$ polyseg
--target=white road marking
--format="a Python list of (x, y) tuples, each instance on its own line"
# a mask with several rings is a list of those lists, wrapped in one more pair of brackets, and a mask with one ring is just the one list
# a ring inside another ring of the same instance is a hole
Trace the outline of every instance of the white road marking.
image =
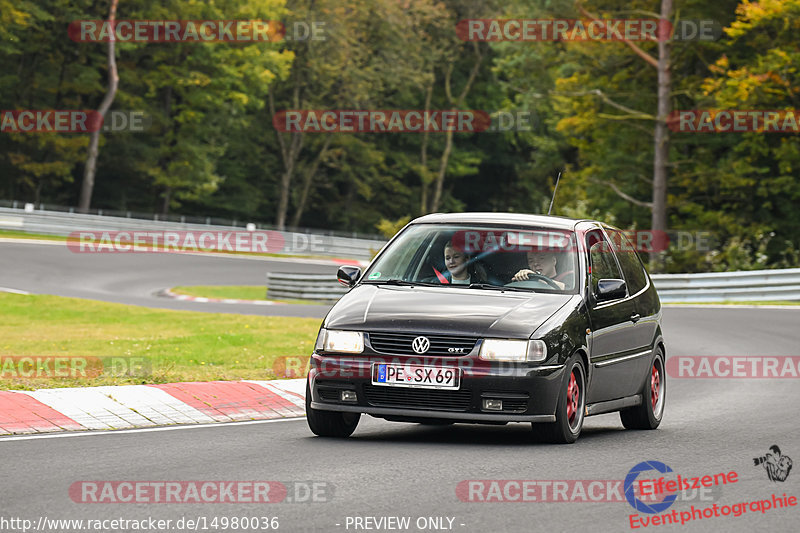
[(127, 385), (125, 386), (117, 386), (95, 387), (99, 391), (151, 421), (157, 424), (211, 423), (215, 420), (200, 411), (179, 400), (163, 390), (158, 388), (145, 385)]
[(52, 245), (66, 245), (66, 241), (54, 240), (37, 239), (17, 238), (12, 238), (0, 237), (0, 243), (27, 244)]
[(29, 292), (11, 288), (1, 287), (0, 288), (0, 292), (4, 292), (8, 293), (24, 295), (30, 295), (31, 293)]
[(244, 425), (273, 423), (278, 422), (287, 422), (305, 420), (305, 416), (288, 418), (235, 422), (199, 424), (150, 428), (144, 428), (104, 431), (68, 432), (44, 435), (36, 435), (14, 436), (0, 438), (0, 443), (21, 440), (31, 440), (53, 438), (59, 438), (80, 437), (104, 435), (114, 435), (134, 433), (168, 431), (215, 427), (224, 427)]

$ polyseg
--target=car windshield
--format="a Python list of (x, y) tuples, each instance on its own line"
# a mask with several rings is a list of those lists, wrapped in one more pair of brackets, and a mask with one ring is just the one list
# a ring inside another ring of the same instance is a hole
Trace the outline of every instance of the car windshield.
[(577, 256), (574, 233), (568, 230), (522, 226), (495, 226), (440, 224), (416, 224), (406, 228), (365, 272), (363, 283), (403, 285), (432, 285), (463, 289), (575, 293), (577, 278)]

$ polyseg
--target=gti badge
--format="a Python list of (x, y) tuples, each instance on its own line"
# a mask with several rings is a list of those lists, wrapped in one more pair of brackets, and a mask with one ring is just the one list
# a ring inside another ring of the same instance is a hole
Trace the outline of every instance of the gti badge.
[(417, 336), (412, 342), (412, 347), (413, 351), (419, 354), (424, 354), (429, 350), (430, 346), (430, 342), (428, 338), (423, 336)]

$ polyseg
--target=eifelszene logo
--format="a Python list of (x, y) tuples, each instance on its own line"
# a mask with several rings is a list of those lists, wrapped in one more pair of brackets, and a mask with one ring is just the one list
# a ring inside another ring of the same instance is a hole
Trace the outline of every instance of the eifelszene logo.
[(792, 461), (787, 455), (782, 455), (780, 449), (777, 445), (773, 445), (764, 456), (753, 458), (754, 466), (762, 465), (767, 472), (768, 478), (774, 482), (778, 481), (782, 482), (786, 480), (792, 468)]
[(672, 469), (664, 463), (657, 461), (644, 461), (634, 466), (627, 475), (624, 481), (624, 490), (625, 496), (630, 505), (638, 511), (653, 514), (657, 514), (667, 509), (674, 503), (677, 498), (677, 494), (672, 494), (666, 495), (662, 501), (654, 503), (646, 503), (635, 496), (635, 484), (639, 474), (652, 470), (662, 473), (672, 472)]
[(626, 499), (633, 508), (640, 512), (648, 514), (659, 514), (673, 505), (677, 500), (687, 501), (698, 496), (703, 500), (706, 492), (716, 490), (717, 494), (711, 494), (712, 499), (719, 499), (719, 491), (723, 485), (738, 482), (738, 474), (734, 471), (716, 473), (712, 475), (690, 476), (679, 474), (672, 480), (672, 476), (660, 475), (656, 478), (647, 479), (648, 475), (639, 476), (651, 471), (663, 474), (673, 473), (672, 469), (662, 462), (651, 460), (639, 463), (630, 470), (624, 481), (624, 491)]

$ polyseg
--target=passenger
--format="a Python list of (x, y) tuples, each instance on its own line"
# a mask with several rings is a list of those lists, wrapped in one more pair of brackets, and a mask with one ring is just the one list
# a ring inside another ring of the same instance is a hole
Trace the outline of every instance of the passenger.
[(571, 276), (574, 276), (574, 271), (570, 270), (559, 274), (557, 270), (558, 260), (558, 253), (538, 250), (532, 250), (527, 252), (527, 260), (529, 268), (519, 270), (512, 278), (511, 281), (523, 281), (536, 274), (549, 278), (555, 282), (561, 289), (565, 289), (565, 280)]
[(445, 266), (448, 272), (443, 274), (434, 269), (437, 277), (441, 283), (461, 284), (480, 283), (485, 283), (487, 279), (487, 275), (483, 267), (473, 260), (459, 247), (453, 244), (451, 240), (446, 243), (444, 247), (444, 258)]

